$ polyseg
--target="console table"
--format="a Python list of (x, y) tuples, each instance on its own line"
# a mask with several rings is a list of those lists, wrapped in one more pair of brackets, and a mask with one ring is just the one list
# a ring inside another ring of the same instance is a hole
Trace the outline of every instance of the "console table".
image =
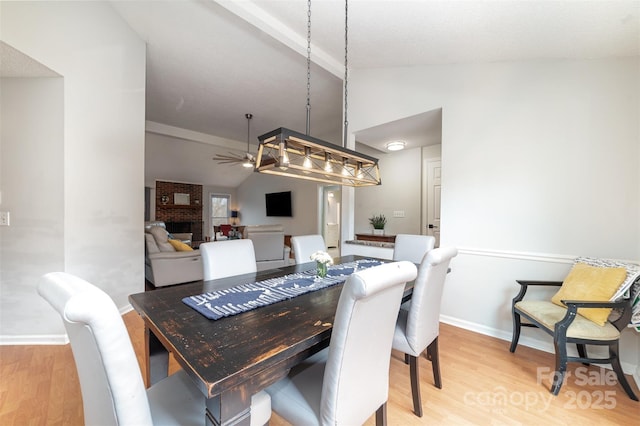
[(355, 234), (357, 240), (366, 241), (385, 242), (390, 243), (394, 243), (395, 241), (395, 235), (385, 235), (363, 234)]

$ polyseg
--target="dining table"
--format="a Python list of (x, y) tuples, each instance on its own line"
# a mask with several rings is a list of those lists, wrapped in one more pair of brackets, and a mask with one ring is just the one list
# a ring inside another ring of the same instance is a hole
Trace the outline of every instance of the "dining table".
[[(244, 312), (214, 320), (208, 318), (183, 302), (184, 298), (213, 291), (285, 276), (289, 274), (316, 269), (316, 262), (309, 262), (219, 279), (170, 286), (130, 295), (128, 299), (144, 321), (145, 331), (146, 385), (150, 386), (168, 375), (169, 352), (206, 398), (205, 424), (222, 425), (250, 425), (251, 396), (285, 376), (293, 366), (329, 345), (336, 309), (343, 284), (338, 284)], [(361, 256), (346, 256), (333, 259), (336, 264), (365, 259)], [(404, 299), (410, 298), (412, 283), (407, 283)]]

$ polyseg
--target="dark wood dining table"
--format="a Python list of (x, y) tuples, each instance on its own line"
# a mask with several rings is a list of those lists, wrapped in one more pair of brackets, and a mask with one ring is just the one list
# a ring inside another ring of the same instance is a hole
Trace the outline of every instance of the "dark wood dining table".
[[(249, 425), (251, 396), (285, 376), (292, 367), (329, 344), (336, 308), (342, 288), (341, 284), (217, 320), (210, 320), (182, 302), (183, 298), (237, 285), (254, 282), (316, 268), (315, 262), (310, 262), (220, 279), (183, 284), (130, 295), (129, 301), (145, 322), (145, 345), (147, 361), (147, 387), (168, 375), (168, 353), (172, 354), (207, 399), (205, 418), (215, 425)], [(360, 256), (346, 256), (334, 259), (337, 264), (365, 258)], [(409, 283), (404, 297), (409, 297), (413, 285)]]

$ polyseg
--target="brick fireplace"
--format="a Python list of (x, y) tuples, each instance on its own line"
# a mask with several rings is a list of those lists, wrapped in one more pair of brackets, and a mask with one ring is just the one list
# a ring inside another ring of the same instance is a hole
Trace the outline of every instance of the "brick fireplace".
[(203, 185), (160, 181), (156, 181), (156, 211), (155, 218), (160, 221), (164, 221), (169, 232), (189, 232), (193, 233), (192, 241), (198, 242), (203, 240), (203, 211), (202, 207), (203, 197)]

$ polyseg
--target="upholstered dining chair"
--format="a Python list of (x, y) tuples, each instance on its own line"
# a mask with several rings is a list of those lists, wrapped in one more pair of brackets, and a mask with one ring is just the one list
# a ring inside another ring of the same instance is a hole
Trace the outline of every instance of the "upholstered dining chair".
[(237, 239), (235, 240), (227, 240), (214, 242), (202, 243), (199, 247), (202, 258), (204, 271), (203, 274), (204, 280), (210, 280), (248, 273), (256, 272), (257, 268), (254, 247), (251, 239)]
[[(54, 272), (44, 276), (39, 283), (38, 292), (61, 316), (71, 344), (81, 387), (85, 425), (109, 424), (130, 425), (203, 425), (205, 420), (205, 396), (198, 390), (190, 377), (181, 370), (155, 384), (146, 390), (130, 338), (119, 311), (109, 296), (100, 289), (85, 281), (68, 273)], [(264, 391), (252, 396), (251, 425), (261, 425), (267, 423), (271, 417), (270, 397)]]
[[(553, 395), (558, 394), (565, 378), (568, 362), (577, 362), (585, 364), (610, 364), (626, 394), (634, 401), (638, 399), (626, 379), (619, 359), (619, 342), (622, 330), (630, 324), (633, 297), (625, 297), (626, 292), (634, 296), (640, 293), (640, 266), (616, 261), (588, 258), (577, 258), (572, 268), (563, 281), (544, 281), (516, 280), (521, 289), (512, 302), (513, 332), (510, 352), (514, 353), (517, 347), (522, 326), (536, 327), (553, 337), (555, 352), (555, 369), (550, 390)], [(529, 287), (542, 288), (559, 287), (558, 292), (549, 300), (537, 300), (525, 297)], [(587, 346), (607, 347), (608, 353), (606, 357), (593, 353), (589, 356)], [(577, 356), (570, 356), (568, 344), (576, 344)]]
[(221, 224), (213, 229), (217, 228), (219, 232), (215, 232), (215, 236), (214, 241), (222, 241), (230, 239), (230, 233), (232, 229), (232, 225), (228, 224)]
[(311, 262), (310, 255), (317, 251), (326, 251), (326, 247), (325, 242), (322, 236), (318, 234), (294, 236), (291, 239), (292, 249), (294, 253), (296, 264)]
[(344, 284), (337, 307), (329, 347), (311, 357), (292, 369), (289, 375), (266, 389), (272, 399), (272, 409), (290, 423), (297, 425), (351, 425), (362, 424), (375, 412), (377, 425), (386, 424), (386, 402), (388, 398), (388, 387), (391, 346), (394, 326), (406, 282), (416, 278), (416, 266), (409, 262), (395, 262), (374, 267), (352, 274)]
[(407, 234), (398, 234), (395, 239), (393, 257), (393, 261), (405, 260), (410, 261), (416, 264), (420, 264), (422, 261), (425, 254), (434, 248), (435, 242), (434, 236)]
[(392, 346), (395, 349), (404, 353), (409, 362), (410, 378), (414, 409), (415, 414), (419, 417), (423, 415), (421, 398), (418, 361), (422, 353), (426, 350), (427, 358), (431, 361), (435, 385), (438, 389), (442, 388), (439, 361), (438, 339), (440, 310), (443, 288), (451, 259), (457, 255), (457, 248), (446, 247), (430, 250), (420, 264), (411, 299), (407, 310), (401, 309), (397, 321)]

